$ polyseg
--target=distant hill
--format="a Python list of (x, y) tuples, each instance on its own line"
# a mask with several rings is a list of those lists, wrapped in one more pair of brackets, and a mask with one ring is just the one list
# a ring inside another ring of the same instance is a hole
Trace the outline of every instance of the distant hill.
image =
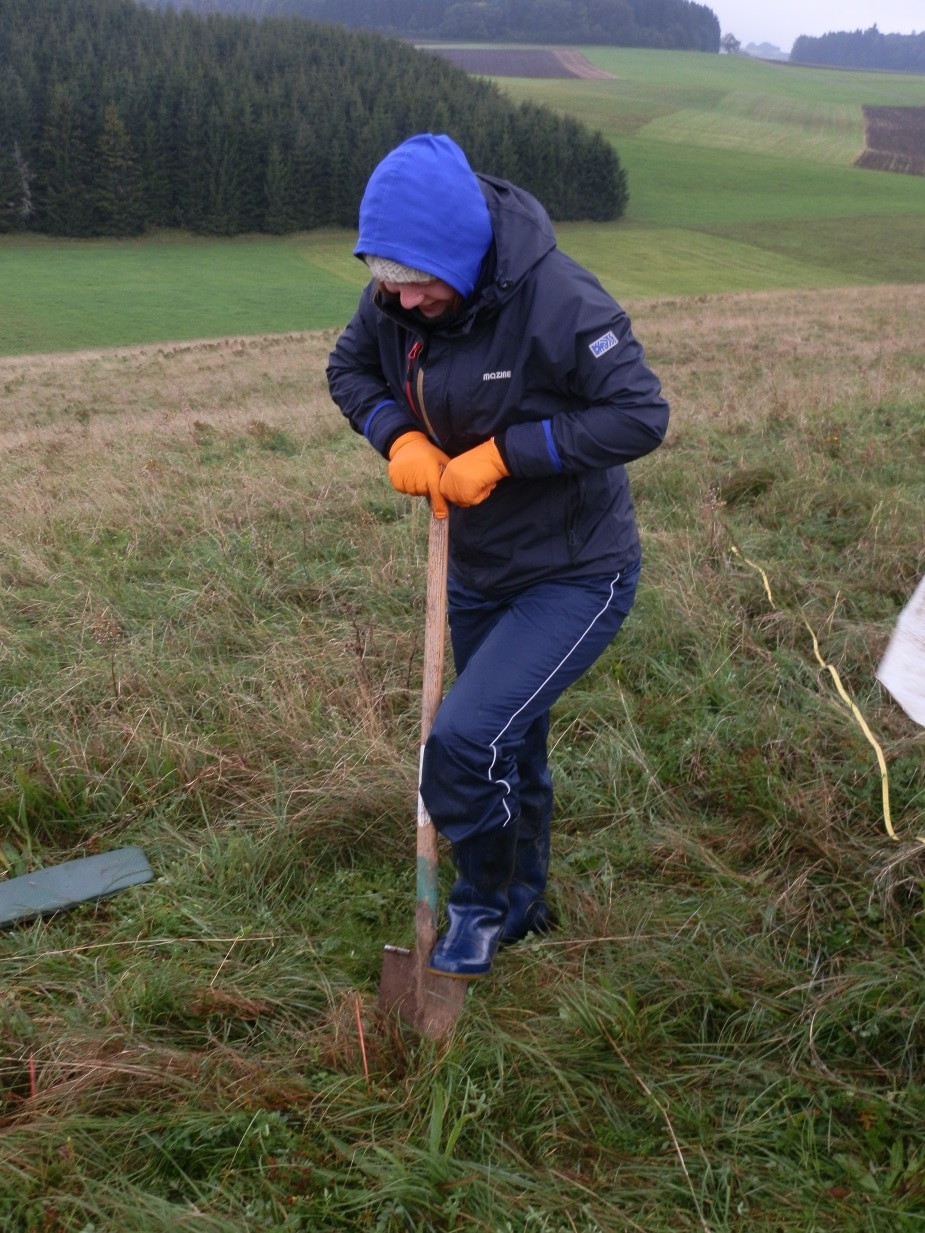
[(789, 53), (782, 50), (778, 47), (766, 42), (760, 44), (750, 43), (744, 46), (741, 50), (746, 54), (755, 58), (787, 61), (789, 58)]
[(563, 42), (719, 52), (720, 21), (710, 7), (687, 0), (493, 0), (490, 4), (480, 0), (144, 0), (154, 8), (182, 7), (199, 13), (226, 12), (253, 17), (290, 16), (393, 35), (417, 42), (435, 40), (552, 43)]

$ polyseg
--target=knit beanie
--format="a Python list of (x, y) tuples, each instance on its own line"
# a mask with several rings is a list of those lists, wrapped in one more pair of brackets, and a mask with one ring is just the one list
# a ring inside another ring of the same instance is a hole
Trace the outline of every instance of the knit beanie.
[(492, 241), (492, 231), (486, 200), (461, 148), (446, 135), (421, 134), (410, 138), (391, 151), (377, 166), (368, 181), (359, 210), (359, 237), (353, 253), (367, 261), (371, 256), (404, 267), (416, 277), (388, 279), (384, 281), (419, 281), (422, 273), (445, 282), (466, 298), (474, 291), (483, 259)]
[(426, 272), (403, 265), (395, 261), (366, 254), (364, 259), (374, 277), (380, 281), (397, 284), (424, 284), (432, 281), (434, 276)]

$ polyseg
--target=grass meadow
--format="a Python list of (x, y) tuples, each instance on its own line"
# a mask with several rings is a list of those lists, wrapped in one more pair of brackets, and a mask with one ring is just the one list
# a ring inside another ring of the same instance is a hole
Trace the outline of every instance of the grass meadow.
[[(505, 951), (447, 1039), (420, 1042), (381, 1018), (375, 1004), (383, 944), (413, 940), (414, 830), (426, 540), (426, 510), (389, 488), (380, 459), (345, 428), (324, 389), (323, 362), (362, 278), (345, 235), (220, 242), (165, 235), (137, 245), (2, 241), (0, 383), (0, 877), (137, 842), (157, 878), (97, 904), (0, 932), (0, 1232), (5, 1233), (452, 1233), (916, 1233), (924, 1227), (925, 737), (880, 688), (874, 674), (898, 611), (925, 569), (925, 282), (911, 238), (925, 203), (925, 183), (845, 170), (838, 161), (729, 148), (716, 155), (814, 184), (883, 184), (878, 212), (844, 189), (830, 217), (817, 199), (742, 203), (696, 179), (697, 221), (684, 219), (674, 193), (614, 228), (572, 227), (566, 245), (620, 289), (674, 409), (665, 446), (631, 468), (646, 560), (636, 608), (612, 648), (554, 710), (551, 746), (557, 793), (551, 894), (562, 929)], [(619, 148), (666, 112), (672, 73), (693, 132), (707, 65), (741, 95), (777, 68), (725, 59), (600, 52), (615, 82), (532, 83), (538, 93), (574, 90), (576, 112), (607, 88), (624, 108)], [(852, 90), (911, 91), (910, 78), (786, 73), (807, 95), (765, 104), (779, 128), (787, 108), (850, 112)], [(630, 68), (657, 64), (662, 87), (635, 91)], [(844, 237), (873, 238), (867, 267)], [(117, 308), (147, 290), (134, 320)], [(747, 106), (716, 108), (740, 125)]]

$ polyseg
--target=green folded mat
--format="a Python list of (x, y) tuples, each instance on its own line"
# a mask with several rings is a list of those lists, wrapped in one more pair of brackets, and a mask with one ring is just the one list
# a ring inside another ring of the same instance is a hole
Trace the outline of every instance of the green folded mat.
[(151, 880), (154, 874), (143, 852), (138, 847), (127, 847), (106, 853), (83, 858), (44, 868), (0, 882), (0, 927), (73, 907), (81, 903), (98, 899)]

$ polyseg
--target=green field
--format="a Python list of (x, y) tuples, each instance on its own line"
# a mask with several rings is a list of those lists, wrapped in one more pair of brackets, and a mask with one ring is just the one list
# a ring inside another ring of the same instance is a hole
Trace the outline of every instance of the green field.
[[(558, 228), (561, 247), (592, 268), (623, 302), (649, 297), (925, 281), (925, 179), (855, 169), (850, 165), (863, 147), (861, 105), (922, 105), (925, 83), (917, 76), (811, 70), (735, 57), (587, 48), (588, 59), (613, 74), (613, 81), (503, 79), (499, 84), (515, 99), (531, 99), (575, 115), (610, 136), (629, 175), (630, 205), (626, 218), (611, 225), (565, 224)], [(0, 240), (0, 355), (332, 327), (346, 320), (364, 278), (351, 252), (353, 233), (328, 230), (294, 237), (218, 240), (166, 234), (140, 241), (79, 242), (17, 237)]]
[(350, 236), (343, 232), (320, 231), (288, 238), (250, 237), (218, 240), (168, 233), (138, 240), (80, 241), (17, 237), (0, 241), (0, 355), (139, 344), (146, 342), (260, 334), (333, 327), (347, 320), (365, 279), (362, 265), (352, 256)]

